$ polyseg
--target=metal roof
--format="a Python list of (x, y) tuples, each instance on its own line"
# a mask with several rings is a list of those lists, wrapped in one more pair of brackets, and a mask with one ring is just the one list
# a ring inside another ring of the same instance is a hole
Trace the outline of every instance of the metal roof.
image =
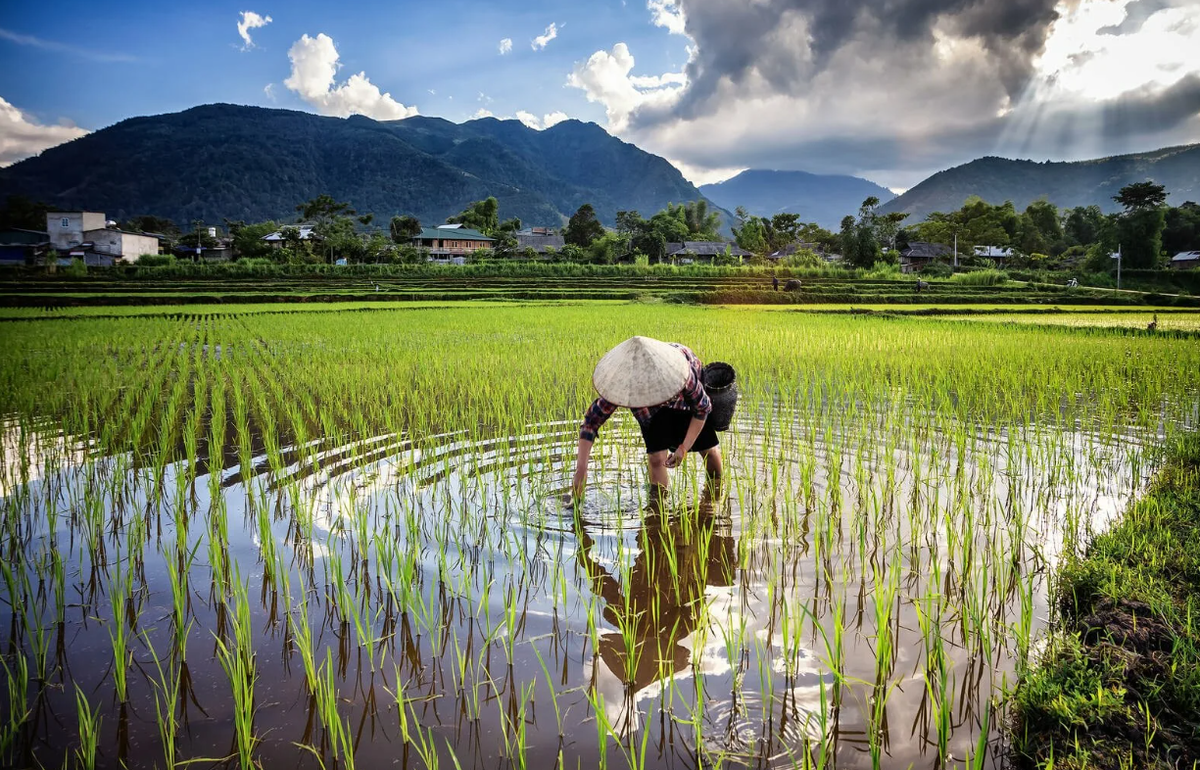
[(495, 239), (486, 236), (475, 230), (461, 227), (453, 229), (435, 228), (427, 228), (422, 228), (422, 232), (413, 238), (423, 240), (446, 239), (481, 241), (491, 242)]
[(666, 254), (672, 256), (694, 255), (699, 256), (713, 256), (725, 254), (727, 247), (733, 256), (752, 256), (751, 252), (742, 249), (736, 243), (717, 241), (686, 241), (681, 243), (667, 243)]
[(951, 249), (942, 244), (923, 242), (909, 242), (909, 248), (901, 252), (901, 256), (908, 258), (931, 259), (951, 254)]

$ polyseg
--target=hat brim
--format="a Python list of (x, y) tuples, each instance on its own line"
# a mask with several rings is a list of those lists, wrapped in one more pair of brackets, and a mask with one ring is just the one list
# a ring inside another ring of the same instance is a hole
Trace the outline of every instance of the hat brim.
[(608, 352), (597, 365), (593, 374), (593, 386), (602, 398), (616, 405), (632, 408), (643, 408), (659, 405), (678, 395), (687, 382), (691, 367), (686, 355), (677, 347), (651, 338), (638, 336), (625, 341)]

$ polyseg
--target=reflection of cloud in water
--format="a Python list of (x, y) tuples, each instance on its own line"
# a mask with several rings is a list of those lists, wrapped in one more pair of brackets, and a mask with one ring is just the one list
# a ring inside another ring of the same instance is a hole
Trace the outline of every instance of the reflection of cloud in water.
[[(700, 490), (698, 463), (675, 473), (676, 489), (666, 509), (647, 512), (643, 455), (633, 420), (617, 415), (595, 446), (592, 482), (578, 518), (560, 498), (568, 490), (577, 434), (575, 421), (530, 426), (521, 436), (488, 437), (460, 431), (422, 438), (381, 433), (350, 442), (318, 439), (222, 472), (218, 482), (228, 508), (231, 555), (252, 563), (261, 550), (253, 511), (268, 510), (277, 547), (302, 548), (319, 560), (337, 551), (348, 568), (360, 533), (387, 538), (416, 563), (418, 590), (436, 606), (424, 617), (437, 619), (453, 600), (496, 622), (516, 602), (524, 625), (514, 637), (517, 676), (540, 677), (530, 637), (560, 633), (564, 651), (563, 698), (592, 688), (614, 730), (659, 729), (648, 715), (665, 708), (675, 723), (686, 723), (698, 688), (705, 698), (699, 739), (701, 753), (767, 757), (766, 767), (802, 762), (803, 742), (821, 740), (822, 682), (829, 700), (835, 687), (820, 629), (832, 633), (831, 603), (845, 602), (847, 681), (874, 679), (874, 569), (895, 568), (905, 576), (896, 601), (896, 659), (887, 681), (900, 684), (887, 705), (894, 733), (887, 764), (924, 763), (916, 753), (929, 734), (912, 717), (924, 711), (923, 652), (913, 605), (925, 595), (932, 566), (978, 590), (978, 572), (963, 578), (964, 542), (975, 543), (974, 559), (992, 559), (989, 547), (1017, 557), (1014, 568), (992, 563), (992, 573), (1033, 581), (1037, 627), (1045, 620), (1045, 571), (1060, 558), (1066, 536), (1080, 541), (1091, 527), (1106, 527), (1152, 469), (1139, 464), (1139, 438), (1031, 427), (1015, 433), (956, 425), (941, 418), (907, 412), (846, 416), (829, 412), (813, 413), (806, 422), (749, 414), (722, 438), (727, 466), (727, 493), (717, 505)], [(963, 712), (977, 712), (1012, 672), (1015, 653), (1009, 629), (1020, 602), (997, 588), (991, 612), (1000, 619), (978, 687), (963, 687), (975, 653), (953, 633), (963, 597), (947, 596), (946, 644)], [(843, 736), (838, 762), (853, 765), (864, 751), (869, 693), (852, 683), (828, 732)], [(68, 485), (83, 485), (86, 465), (99, 462), (50, 432), (42, 443)], [(4, 429), (4, 482), (24, 463), (35, 495), (44, 481), (28, 440), (23, 450), (9, 426)], [(976, 737), (967, 717), (957, 718), (951, 748), (960, 757)], [(209, 509), (208, 484), (200, 482), (194, 505), (200, 516)], [(169, 465), (162, 483), (170, 496), (184, 466)], [(449, 621), (463, 644), (482, 631)], [(447, 664), (435, 657), (413, 665), (417, 671), (437, 670)], [(311, 522), (312, 542), (298, 544), (299, 522)], [(977, 517), (970, 538), (959, 538), (967, 512)], [(138, 492), (147, 488), (146, 476), (127, 468)], [(784, 638), (783, 611), (800, 627)], [(428, 645), (432, 629), (420, 628), (415, 646)], [(509, 630), (502, 628), (492, 642), (501, 645)], [(560, 595), (553, 574), (565, 573)], [(493, 586), (483, 605), (483, 583)]]

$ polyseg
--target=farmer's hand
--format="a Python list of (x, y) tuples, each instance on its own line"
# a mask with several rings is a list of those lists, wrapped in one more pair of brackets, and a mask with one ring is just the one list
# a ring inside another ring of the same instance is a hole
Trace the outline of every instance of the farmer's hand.
[(675, 468), (681, 464), (686, 453), (682, 448), (677, 448), (668, 455), (666, 462), (666, 466), (669, 468)]
[(587, 473), (587, 468), (580, 468), (575, 471), (572, 484), (572, 494), (573, 502), (577, 502), (582, 499), (586, 487)]

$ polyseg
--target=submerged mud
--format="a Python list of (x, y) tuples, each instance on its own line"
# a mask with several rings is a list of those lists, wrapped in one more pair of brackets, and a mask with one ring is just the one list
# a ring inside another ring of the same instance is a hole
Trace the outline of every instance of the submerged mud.
[[(909, 404), (859, 411), (841, 404), (802, 418), (785, 403), (746, 408), (722, 440), (727, 472), (720, 485), (707, 483), (695, 458), (675, 473), (667, 501), (648, 498), (639, 436), (627, 414), (614, 418), (596, 446), (589, 491), (579, 507), (566, 502), (578, 426), (573, 420), (532, 425), (519, 436), (496, 436), (482, 429), (427, 436), (371, 435), (288, 444), (266, 435), (249, 446), (200, 447), (196, 461), (97, 452), (95, 443), (14, 421), (4, 430), (3, 503), (5, 537), (27, 557), (8, 569), (0, 621), (7, 630), (5, 740), (18, 764), (60, 765), (81, 743), (80, 698), (98, 716), (98, 766), (161, 767), (169, 744), (179, 760), (237, 764), (239, 731), (249, 730), (260, 766), (431, 766), (435, 760), (471, 769), (522, 766), (804, 766), (942, 768), (984, 751), (983, 766), (1000, 766), (1002, 698), (1048, 617), (1046, 571), (1118, 512), (1153, 471), (1152, 436), (1033, 424), (1009, 430), (955, 423)], [(253, 672), (253, 711), (239, 713), (222, 650), (246, 656)], [(119, 695), (115, 668), (125, 670), (128, 695)], [(129, 652), (114, 653), (123, 633)]]

